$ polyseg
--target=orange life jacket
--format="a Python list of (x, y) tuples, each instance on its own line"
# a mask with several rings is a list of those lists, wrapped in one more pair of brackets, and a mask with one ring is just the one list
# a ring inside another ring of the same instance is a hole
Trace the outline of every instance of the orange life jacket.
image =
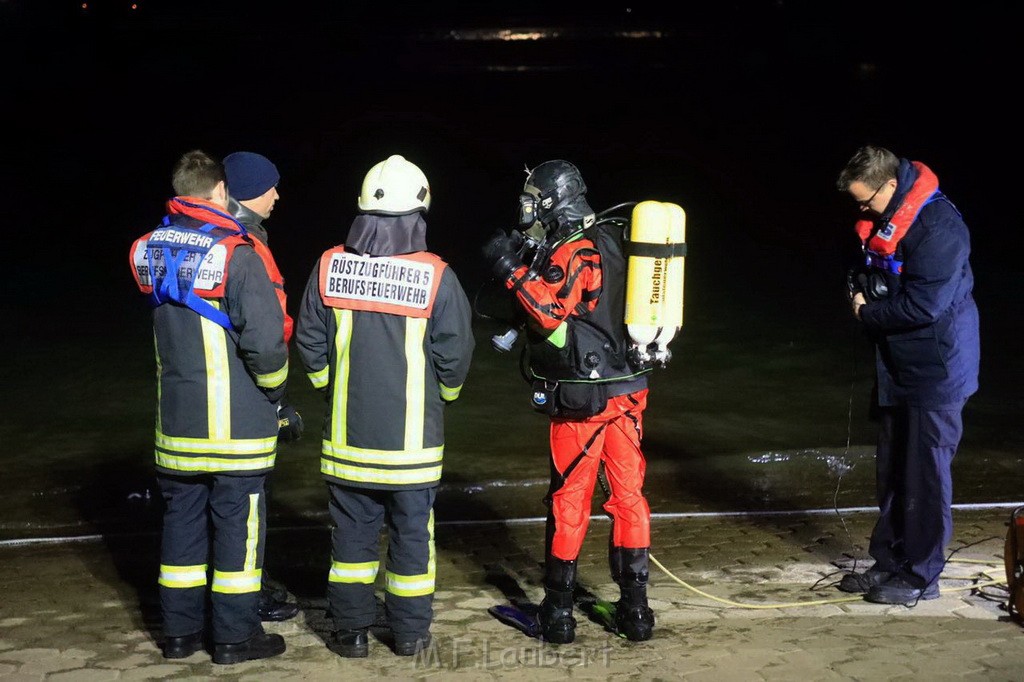
[(278, 267), (268, 246), (254, 236), (253, 241), (254, 249), (264, 263), (267, 273), (273, 285), (284, 316), (284, 336), (285, 344), (288, 345), (293, 334), (294, 324), (293, 318), (287, 313), (287, 299), (284, 287), (284, 278)]

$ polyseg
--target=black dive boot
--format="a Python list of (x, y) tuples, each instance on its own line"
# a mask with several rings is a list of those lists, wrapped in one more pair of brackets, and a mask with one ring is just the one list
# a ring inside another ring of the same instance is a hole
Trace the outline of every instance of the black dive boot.
[(548, 555), (546, 565), (545, 588), (545, 597), (541, 604), (539, 616), (543, 641), (555, 644), (568, 644), (574, 642), (576, 622), (573, 616), (573, 592), (576, 580), (576, 560), (562, 560)]
[(649, 576), (647, 548), (637, 549), (616, 547), (611, 551), (613, 578), (617, 568), (620, 572), (616, 580), (620, 587), (620, 600), (616, 607), (615, 621), (618, 632), (631, 641), (645, 641), (651, 638), (655, 621), (653, 612), (648, 606), (646, 590)]

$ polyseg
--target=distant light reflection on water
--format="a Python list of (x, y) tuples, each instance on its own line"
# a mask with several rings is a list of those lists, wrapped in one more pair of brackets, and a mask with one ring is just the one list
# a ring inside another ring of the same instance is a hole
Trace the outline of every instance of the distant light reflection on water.
[(448, 31), (422, 34), (424, 40), (452, 40), (456, 41), (507, 42), (557, 40), (612, 39), (625, 40), (660, 40), (671, 36), (672, 32), (661, 30), (621, 30), (610, 28), (529, 27), (531, 28), (501, 28), (453, 29)]
[(811, 459), (825, 462), (829, 472), (837, 476), (842, 476), (850, 472), (856, 464), (848, 460), (849, 452), (842, 455), (827, 454), (818, 449), (812, 448), (794, 451), (772, 451), (746, 457), (749, 462), (756, 465), (768, 465), (794, 461), (806, 461)]

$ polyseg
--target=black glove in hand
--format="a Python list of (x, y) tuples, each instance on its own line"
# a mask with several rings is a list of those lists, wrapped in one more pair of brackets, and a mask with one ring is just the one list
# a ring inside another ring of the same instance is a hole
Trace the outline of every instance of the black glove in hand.
[(498, 228), (481, 250), (485, 260), (490, 266), (492, 272), (499, 280), (503, 281), (509, 277), (515, 269), (524, 264), (517, 253), (517, 249), (521, 242), (521, 235), (517, 232), (511, 235)]
[(292, 406), (285, 404), (279, 404), (277, 408), (278, 420), (278, 438), (279, 442), (291, 442), (298, 441), (301, 437), (304, 431), (304, 423), (302, 417)]

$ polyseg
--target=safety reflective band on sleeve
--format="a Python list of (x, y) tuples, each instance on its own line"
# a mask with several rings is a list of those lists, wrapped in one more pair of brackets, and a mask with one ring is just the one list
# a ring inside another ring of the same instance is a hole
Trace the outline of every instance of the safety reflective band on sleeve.
[(176, 456), (157, 450), (155, 454), (156, 465), (170, 470), (189, 472), (207, 472), (212, 473), (232, 471), (253, 471), (274, 468), (277, 454), (263, 457), (251, 457), (232, 459), (192, 456)]
[(255, 569), (232, 572), (220, 571), (214, 569), (211, 591), (226, 594), (241, 594), (257, 592), (261, 589), (262, 569)]
[(440, 480), (442, 466), (401, 470), (362, 468), (364, 467), (347, 466), (325, 458), (321, 458), (321, 472), (325, 475), (348, 481), (394, 485), (402, 485), (426, 483)]
[(565, 347), (567, 338), (567, 330), (568, 328), (567, 323), (563, 322), (547, 337), (546, 342), (557, 348), (561, 348)]
[(462, 387), (461, 385), (456, 387), (450, 388), (443, 384), (439, 384), (441, 398), (449, 402), (457, 399), (460, 394)]
[(329, 381), (330, 366), (327, 366), (316, 372), (308, 373), (307, 375), (315, 389), (318, 389), (326, 387)]
[(435, 591), (435, 575), (433, 570), (425, 574), (413, 576), (403, 576), (395, 574), (390, 571), (386, 572), (386, 590), (391, 594), (402, 597), (413, 597), (431, 594)]
[(333, 561), (329, 576), (329, 582), (344, 583), (373, 584), (376, 578), (379, 568), (379, 561), (375, 561), (358, 563), (348, 563)]
[(207, 583), (207, 572), (208, 566), (204, 565), (184, 566), (160, 565), (158, 584), (163, 587), (180, 589), (185, 588), (204, 587)]
[(259, 374), (255, 375), (257, 385), (263, 388), (275, 388), (281, 385), (287, 379), (289, 366), (287, 360), (281, 369), (268, 374)]

